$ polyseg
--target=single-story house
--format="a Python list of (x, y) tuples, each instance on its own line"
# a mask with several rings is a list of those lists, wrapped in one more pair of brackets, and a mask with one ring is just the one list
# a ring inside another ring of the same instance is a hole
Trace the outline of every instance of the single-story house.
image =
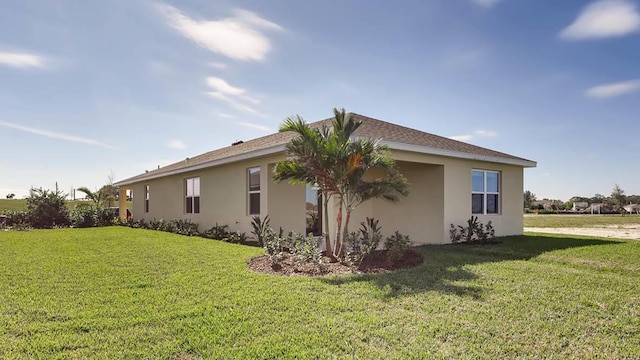
[(588, 202), (574, 202), (571, 211), (583, 211), (589, 207), (589, 206)]
[(640, 214), (640, 205), (636, 204), (629, 204), (624, 206), (624, 210), (628, 213), (633, 214), (633, 213)]
[[(397, 230), (409, 236), (414, 244), (428, 244), (449, 243), (449, 224), (463, 225), (473, 215), (483, 222), (492, 221), (497, 236), (523, 234), (523, 168), (535, 167), (537, 162), (353, 113), (352, 117), (362, 122), (355, 136), (373, 138), (387, 145), (400, 170), (410, 183), (410, 194), (396, 203), (376, 199), (364, 203), (352, 214), (351, 229), (355, 230), (366, 217), (379, 218), (384, 237)], [(286, 132), (272, 134), (212, 151), (117, 182), (120, 193), (120, 214), (125, 214), (127, 189), (133, 193), (133, 215), (135, 220), (172, 219), (188, 219), (198, 224), (201, 232), (217, 224), (229, 226), (230, 230), (250, 233), (252, 216), (270, 217), (272, 228), (304, 233), (321, 231), (322, 213), (316, 190), (308, 186), (272, 181), (274, 165), (286, 157), (285, 146), (297, 134)], [(329, 215), (331, 232), (334, 233), (336, 211), (333, 207)], [(332, 118), (310, 124), (314, 126), (331, 125)]]

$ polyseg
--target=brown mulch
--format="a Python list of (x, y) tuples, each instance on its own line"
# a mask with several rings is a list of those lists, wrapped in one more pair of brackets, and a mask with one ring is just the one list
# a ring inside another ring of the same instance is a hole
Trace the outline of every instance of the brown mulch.
[(380, 273), (402, 268), (414, 267), (422, 264), (423, 258), (421, 254), (413, 250), (408, 250), (398, 262), (391, 264), (387, 260), (387, 250), (377, 250), (368, 255), (359, 267), (355, 269), (347, 264), (339, 262), (331, 262), (330, 257), (322, 257), (322, 266), (318, 267), (316, 264), (309, 263), (296, 267), (291, 257), (285, 258), (280, 264), (273, 266), (268, 254), (252, 258), (248, 263), (248, 268), (253, 271), (277, 275), (290, 276), (294, 275), (313, 276), (336, 275), (355, 273)]

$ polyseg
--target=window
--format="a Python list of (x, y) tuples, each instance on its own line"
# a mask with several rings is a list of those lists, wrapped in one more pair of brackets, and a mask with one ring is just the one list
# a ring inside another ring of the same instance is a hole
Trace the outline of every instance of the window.
[(149, 189), (150, 189), (149, 185), (145, 185), (145, 193), (144, 208), (144, 212), (147, 213), (149, 212)]
[(499, 181), (499, 172), (494, 171), (472, 170), (472, 214), (499, 214), (499, 190), (500, 186)]
[(185, 180), (186, 196), (186, 201), (185, 212), (189, 214), (196, 214), (200, 213), (200, 180), (198, 176), (194, 178), (190, 178)]
[(260, 167), (248, 169), (248, 203), (249, 215), (260, 215)]

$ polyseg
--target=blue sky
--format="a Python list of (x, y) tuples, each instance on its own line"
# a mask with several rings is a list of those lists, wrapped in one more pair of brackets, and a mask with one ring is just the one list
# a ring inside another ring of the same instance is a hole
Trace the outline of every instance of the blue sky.
[(56, 181), (64, 192), (82, 186), (98, 188), (113, 174), (117, 180), (223, 146), (275, 132), (283, 119), (297, 113), (310, 122), (330, 117), (333, 106), (538, 161), (538, 168), (525, 170), (525, 187), (541, 197), (567, 199), (574, 195), (609, 194), (616, 182), (630, 194), (640, 194), (640, 169), (637, 158), (640, 151), (640, 3), (636, 0), (575, 1), (507, 0), (325, 1), (99, 1), (21, 1), (7, 2), (0, 13), (0, 197), (12, 191), (22, 198), (31, 186), (53, 188)]

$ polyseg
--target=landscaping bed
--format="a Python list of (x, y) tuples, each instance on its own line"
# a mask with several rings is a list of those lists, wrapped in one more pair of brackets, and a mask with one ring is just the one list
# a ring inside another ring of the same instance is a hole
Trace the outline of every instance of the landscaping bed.
[(313, 276), (330, 275), (337, 275), (353, 273), (377, 273), (389, 271), (402, 268), (407, 268), (417, 266), (423, 262), (423, 258), (421, 254), (414, 250), (408, 250), (404, 254), (397, 262), (391, 262), (388, 257), (388, 250), (378, 250), (369, 254), (357, 268), (343, 262), (336, 262), (328, 257), (324, 257), (320, 260), (323, 265), (319, 267), (312, 263), (307, 263), (297, 267), (291, 256), (274, 266), (268, 255), (259, 256), (251, 259), (248, 264), (249, 269), (253, 271), (271, 274), (288, 276), (295, 275), (309, 275)]

